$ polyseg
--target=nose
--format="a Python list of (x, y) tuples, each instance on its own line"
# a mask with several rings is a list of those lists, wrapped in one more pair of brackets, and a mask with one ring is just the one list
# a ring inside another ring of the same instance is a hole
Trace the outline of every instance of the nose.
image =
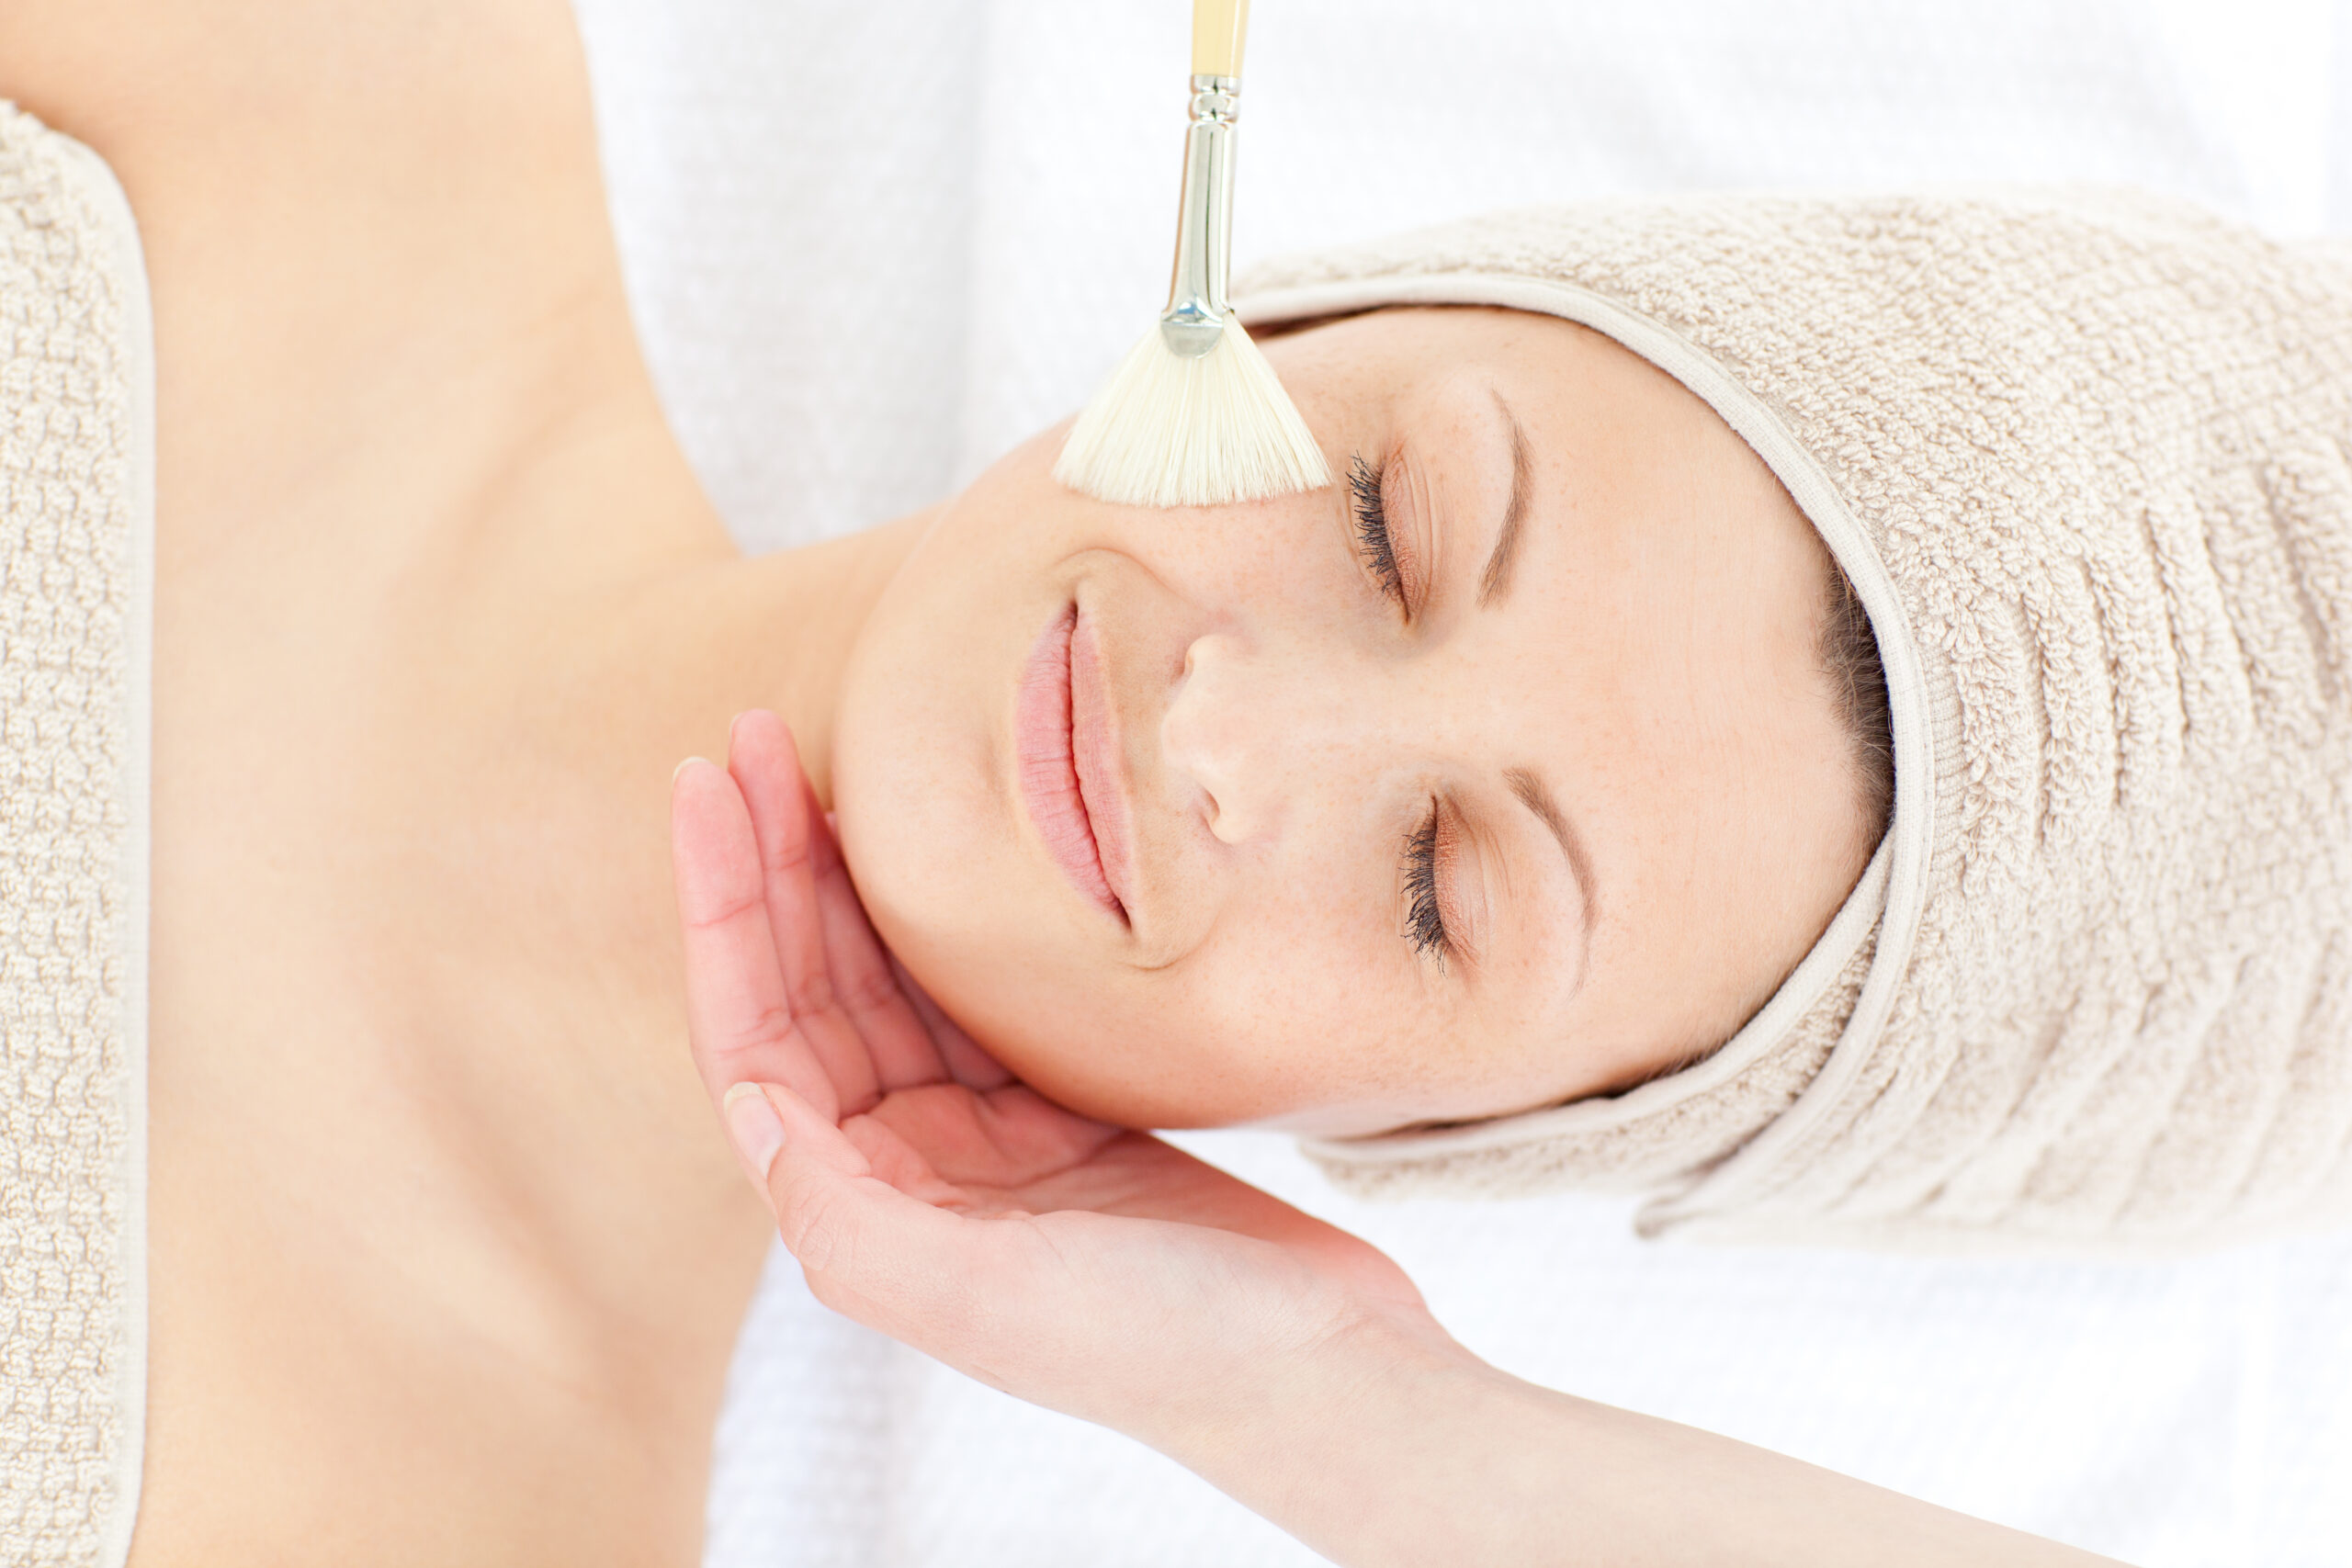
[(1221, 841), (1237, 845), (1274, 834), (1317, 788), (1331, 788), (1340, 758), (1363, 742), (1332, 671), (1319, 671), (1300, 656), (1265, 649), (1233, 633), (1202, 635), (1188, 647), (1177, 691), (1163, 716), (1159, 737), (1165, 762), (1201, 791), (1209, 828)]

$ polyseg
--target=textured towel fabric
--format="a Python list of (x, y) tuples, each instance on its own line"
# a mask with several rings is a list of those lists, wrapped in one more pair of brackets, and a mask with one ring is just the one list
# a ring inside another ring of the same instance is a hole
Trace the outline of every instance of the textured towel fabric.
[[(1173, 99), (1150, 86), (1186, 47), (1183, 1), (912, 0), (876, 27), (859, 10), (749, 0), (581, 0), (618, 236), (645, 345), (685, 445), (747, 548), (811, 542), (933, 501), (962, 472), (1079, 406), (1135, 335), (1166, 277)], [(1637, 1243), (1624, 1200), (1569, 1193), (1510, 1202), (1363, 1202), (1336, 1190), (1274, 1134), (1188, 1137), (1186, 1145), (1384, 1248), (1408, 1269), (1447, 1325), (1487, 1359), (1543, 1384), (1691, 1423), (2155, 1568), (2340, 1568), (2352, 1559), (2351, 1234), (2143, 1264), (1941, 1258)], [(2124, 182), (2194, 199), (2287, 232), (2322, 223), (2302, 203), (2328, 168), (2322, 90), (2335, 79), (2324, 1), (2210, 10), (2187, 0), (1949, 0), (1886, 6), (1832, 0), (1479, 0), (1368, 7), (1354, 0), (1289, 0), (1256, 7), (1235, 229), (1243, 261), (1535, 201), (1701, 189), (1883, 189), (1958, 179)], [(826, 1313), (781, 1252), (740, 1340), (711, 1496), (710, 1568), (1314, 1568), (1314, 1553), (1122, 1436), (1018, 1404)], [(2352, 89), (2336, 94), (2335, 226), (2352, 224)], [(2191, 53), (2155, 32), (2165, 14), (2192, 15), (2222, 36)], [(2278, 116), (2277, 136), (2241, 134), (2214, 104)], [(1402, 81), (1429, 113), (1380, 113)]]
[(2352, 277), (2336, 247), (2282, 245), (2187, 207), (2124, 194), (1997, 192), (1940, 198), (1713, 198), (1535, 211), (1429, 231), (1262, 273), (1260, 319), (1300, 318), (1397, 301), (1489, 302), (1552, 311), (1607, 331), (1705, 397), (1774, 468), (1854, 581), (1877, 627), (1894, 706), (1897, 804), (1887, 842), (1830, 932), (1763, 1011), (1712, 1060), (1626, 1094), (1471, 1126), (1317, 1146), (1332, 1173), (1360, 1187), (1505, 1192), (1611, 1179), (1664, 1189), (1644, 1224), (1708, 1235), (1946, 1247), (2169, 1248), (2345, 1219), (2352, 1201)]
[(148, 635), (152, 575), (152, 368), (144, 276), (129, 210), (107, 169), (85, 149), (0, 102), (0, 1560), (13, 1565), (114, 1565), (126, 1555), (136, 1505), (144, 1402), (144, 1099)]
[[(1189, 6), (1184, 0), (906, 0), (890, 6), (780, 5), (772, 0), (577, 0), (596, 89), (605, 170), (632, 299), (657, 382), (685, 448), (740, 539), (764, 549), (851, 531), (935, 501), (1014, 445), (1082, 406), (1165, 298)], [(1253, 13), (1233, 229), (1242, 262), (1539, 201), (1720, 189), (1880, 190), (1962, 180), (2063, 180), (2129, 185), (2190, 198), (2286, 233), (2323, 228), (2332, 51), (2325, 0), (1916, 0), (1898, 6), (1840, 0), (1286, 0)], [(2339, 105), (2336, 227), (2352, 228), (2352, 88)], [(2352, 0), (2337, 0), (2339, 35), (2352, 39)]]

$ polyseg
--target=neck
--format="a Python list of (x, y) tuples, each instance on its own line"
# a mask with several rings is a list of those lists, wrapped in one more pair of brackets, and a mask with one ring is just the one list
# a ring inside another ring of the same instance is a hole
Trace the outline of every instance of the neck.
[[(792, 726), (820, 794), (828, 793), (834, 711), (842, 669), (875, 600), (929, 520), (923, 513), (850, 538), (745, 560), (703, 525), (676, 534), (694, 542), (599, 590), (548, 592), (541, 601), (588, 606), (567, 623), (540, 627), (528, 693), (492, 738), (497, 761), (467, 800), (487, 853), (466, 866), (466, 896), (439, 903), (443, 952), (458, 953), (434, 987), (451, 1026), (435, 1032), (441, 1086), (461, 1086), (463, 1121), (487, 1133), (497, 1157), (471, 1166), (459, 1198), (524, 1224), (542, 1253), (516, 1261), (505, 1233), (451, 1222), (448, 1203), (420, 1209), (418, 1280), (489, 1278), (497, 1287), (452, 1304), (483, 1335), (503, 1336), (531, 1374), (570, 1388), (599, 1388), (617, 1425), (695, 1456), (673, 1506), (699, 1519), (702, 1466), (729, 1351), (772, 1234), (766, 1213), (743, 1181), (688, 1059), (668, 847), (668, 787), (674, 763), (690, 753), (723, 758), (730, 717), (749, 706), (773, 707)], [(568, 1351), (549, 1361), (549, 1319), (578, 1330), (551, 1337)], [(447, 1101), (421, 1108), (447, 1119)]]
[(586, 1250), (614, 1253), (614, 1283), (630, 1292), (659, 1283), (633, 1252), (643, 1241), (616, 1236), (601, 1205), (622, 1192), (663, 1236), (682, 1234), (663, 1219), (666, 1189), (682, 1203), (753, 1216), (763, 1247), (767, 1224), (740, 1176), (685, 1055), (683, 983), (669, 861), (668, 792), (675, 763), (691, 753), (723, 759), (733, 715), (754, 706), (775, 709), (793, 729), (820, 796), (828, 801), (835, 708), (845, 663), (877, 596), (931, 519), (923, 513), (857, 536), (748, 559), (735, 554), (650, 576), (623, 614), (596, 615), (551, 653), (549, 716), (594, 716), (556, 729), (529, 726), (534, 739), (550, 752), (535, 773), (564, 796), (525, 802), (539, 830), (517, 838), (512, 874), (533, 890), (517, 906), (548, 912), (535, 962), (501, 961), (496, 973), (515, 977), (547, 1016), (570, 1024), (513, 1036), (513, 1081), (568, 1123), (576, 1147), (605, 1150), (592, 1173), (568, 1156), (548, 1167), (546, 1202), (575, 1211), (576, 1224), (558, 1227)]
[(752, 706), (773, 709), (789, 725), (819, 795), (830, 806), (832, 745), (839, 694), (848, 658), (882, 590), (936, 515), (935, 507), (874, 529), (824, 543), (679, 574), (647, 589), (645, 625), (625, 628), (606, 649), (604, 668), (669, 669), (659, 699), (650, 686), (641, 693), (650, 745), (656, 731), (679, 737), (660, 768), (664, 787), (674, 762), (692, 753), (724, 759), (728, 721)]

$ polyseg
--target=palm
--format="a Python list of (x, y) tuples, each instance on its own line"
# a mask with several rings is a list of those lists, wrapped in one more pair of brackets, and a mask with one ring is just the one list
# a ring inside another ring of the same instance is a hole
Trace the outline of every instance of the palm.
[[(822, 1156), (795, 1201), (813, 1214), (862, 1214), (859, 1245), (907, 1247), (906, 1273), (944, 1280), (986, 1275), (1001, 1312), (1044, 1324), (1083, 1300), (1086, 1313), (1147, 1318), (1162, 1333), (1170, 1303), (1193, 1298), (1207, 1280), (1277, 1313), (1308, 1297), (1353, 1300), (1419, 1312), (1419, 1294), (1393, 1263), (1369, 1246), (1152, 1137), (1075, 1115), (1015, 1081), (906, 979), (873, 933), (779, 721), (755, 713), (738, 723), (727, 772), (704, 766), (681, 773), (675, 806), (675, 854), (695, 1060), (715, 1096), (745, 1082), (789, 1089), (783, 1110), (804, 1104)], [(980, 1352), (942, 1345), (934, 1325), (910, 1321), (906, 1307), (842, 1286), (836, 1304), (963, 1365)], [(806, 1217), (783, 1194), (780, 1176), (771, 1190), (789, 1244)], [(823, 1294), (822, 1269), (806, 1235), (795, 1247)]]
[(1113, 1128), (1069, 1112), (1015, 1082), (984, 1091), (959, 1085), (934, 1085), (891, 1092), (866, 1115), (852, 1119), (844, 1128), (882, 1178), (902, 1191), (941, 1206), (981, 1215), (1046, 1214), (1074, 1211), (1202, 1227), (1207, 1234), (1186, 1241), (1213, 1247), (1219, 1233), (1273, 1242), (1347, 1285), (1419, 1300), (1401, 1272), (1379, 1251), (1149, 1134)]

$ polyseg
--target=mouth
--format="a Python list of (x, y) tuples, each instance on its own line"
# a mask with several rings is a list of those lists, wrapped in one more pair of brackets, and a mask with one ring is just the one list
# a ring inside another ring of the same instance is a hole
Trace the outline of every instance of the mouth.
[(1042, 632), (1024, 666), (1014, 705), (1015, 748), (1021, 795), (1047, 852), (1068, 881), (1091, 902), (1127, 924), (1126, 905), (1114, 887), (1114, 877), (1126, 883), (1125, 804), (1116, 785), (1116, 749), (1099, 648), (1074, 604)]

